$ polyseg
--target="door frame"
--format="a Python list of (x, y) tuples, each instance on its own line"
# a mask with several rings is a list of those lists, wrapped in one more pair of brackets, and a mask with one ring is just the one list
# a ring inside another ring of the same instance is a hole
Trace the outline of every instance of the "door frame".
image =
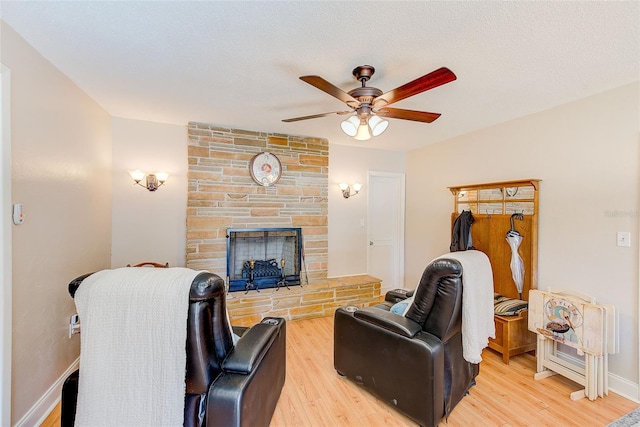
[(0, 63), (0, 121), (2, 125), (2, 130), (0, 134), (1, 147), (0, 154), (0, 169), (1, 173), (0, 180), (2, 191), (0, 223), (0, 237), (2, 242), (0, 248), (0, 271), (2, 271), (2, 288), (0, 292), (2, 296), (2, 315), (0, 319), (0, 340), (1, 344), (0, 357), (0, 381), (1, 385), (0, 392), (0, 425), (11, 425), (11, 363), (12, 349), (11, 345), (12, 329), (12, 253), (11, 214), (11, 137), (10, 102), (11, 74), (9, 68)]
[[(404, 288), (405, 268), (405, 205), (406, 177), (405, 173), (399, 172), (393, 172), (375, 171), (369, 170), (367, 178), (367, 243), (367, 271), (371, 272), (370, 257), (371, 246), (368, 244), (371, 240), (371, 233), (369, 228), (371, 223), (370, 218), (371, 217), (370, 204), (372, 188), (371, 184), (372, 178), (381, 177), (394, 178), (398, 180), (399, 190), (395, 202), (398, 209), (398, 222), (396, 225), (396, 230), (398, 238), (398, 259), (397, 280), (398, 286)], [(384, 283), (381, 287), (385, 288)]]

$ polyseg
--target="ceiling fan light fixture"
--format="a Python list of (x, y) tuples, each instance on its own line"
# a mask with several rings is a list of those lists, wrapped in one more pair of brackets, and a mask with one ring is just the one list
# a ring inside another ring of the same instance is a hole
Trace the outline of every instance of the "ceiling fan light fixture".
[(356, 136), (355, 134), (354, 139), (359, 140), (369, 140), (371, 137), (371, 130), (366, 120), (362, 120), (364, 121), (361, 121), (359, 127), (358, 125)]
[(385, 131), (388, 126), (389, 122), (379, 117), (374, 115), (369, 118), (369, 126), (371, 129), (372, 136), (379, 136)]
[(345, 120), (341, 123), (341, 127), (344, 133), (349, 136), (355, 137), (358, 131), (358, 127), (360, 126), (360, 121), (358, 117), (354, 115)]

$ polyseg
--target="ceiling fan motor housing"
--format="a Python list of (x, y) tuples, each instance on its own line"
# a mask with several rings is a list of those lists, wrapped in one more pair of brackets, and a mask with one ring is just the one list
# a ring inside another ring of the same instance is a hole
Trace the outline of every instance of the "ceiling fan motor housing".
[(348, 94), (357, 99), (360, 104), (357, 109), (365, 107), (369, 110), (372, 103), (375, 98), (379, 96), (383, 93), (380, 89), (373, 87), (362, 87), (351, 90)]
[(383, 93), (380, 89), (373, 87), (366, 87), (365, 84), (375, 72), (375, 67), (368, 65), (362, 65), (364, 66), (359, 66), (353, 69), (352, 73), (356, 79), (362, 82), (362, 86), (349, 91), (348, 94), (359, 101), (359, 105), (353, 106), (359, 117), (368, 116), (372, 114), (371, 104), (375, 98), (383, 94)]

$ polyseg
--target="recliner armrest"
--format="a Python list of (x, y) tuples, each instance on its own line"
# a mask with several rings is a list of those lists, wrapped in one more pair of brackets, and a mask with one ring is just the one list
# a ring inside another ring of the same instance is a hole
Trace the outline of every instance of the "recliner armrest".
[(414, 321), (405, 317), (387, 311), (369, 307), (364, 307), (366, 308), (356, 310), (354, 313), (354, 317), (386, 329), (398, 334), (412, 339), (416, 334), (422, 330), (421, 326)]
[(281, 321), (273, 319), (264, 319), (263, 323), (257, 324), (252, 327), (243, 335), (240, 338), (232, 351), (225, 360), (222, 365), (223, 371), (245, 374), (251, 373), (260, 363), (271, 346), (280, 330)]
[(394, 304), (404, 300), (409, 297), (408, 296), (408, 292), (412, 292), (405, 289), (401, 289), (397, 288), (399, 289), (393, 289), (386, 292), (385, 297), (385, 302), (388, 302)]

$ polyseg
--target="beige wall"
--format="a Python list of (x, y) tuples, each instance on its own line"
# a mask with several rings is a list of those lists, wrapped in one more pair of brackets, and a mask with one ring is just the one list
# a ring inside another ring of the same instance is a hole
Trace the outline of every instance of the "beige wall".
[(68, 338), (68, 317), (75, 312), (73, 302), (66, 291), (69, 281), (81, 274), (109, 267), (111, 231), (111, 118), (90, 98), (35, 51), (2, 21), (1, 62), (11, 70), (12, 202), (24, 204), (26, 219), (23, 225), (12, 226), (12, 291), (13, 295), (12, 346), (12, 425), (21, 420), (27, 426), (45, 414), (29, 413), (40, 398), (45, 399), (38, 408), (46, 410), (59, 396), (59, 390), (53, 390), (63, 374), (79, 356), (79, 337)]
[[(112, 268), (149, 261), (168, 264), (173, 267), (185, 267), (186, 229), (187, 168), (187, 137), (186, 126), (182, 126), (117, 118), (113, 118), (113, 169), (112, 240), (112, 250), (111, 263)], [(153, 193), (142, 187), (135, 185), (128, 172), (137, 169), (147, 172), (166, 172), (170, 174), (166, 184)]]
[[(405, 167), (405, 153), (369, 149), (349, 146), (331, 145), (329, 159), (329, 197), (328, 238), (329, 242), (328, 273), (329, 277), (335, 277), (367, 273), (367, 253), (368, 249), (367, 220), (368, 192), (367, 183), (368, 171), (404, 173)], [(357, 196), (345, 200), (338, 185), (342, 182), (351, 184), (356, 182), (363, 184), (363, 188)]]
[[(620, 313), (620, 353), (610, 356), (610, 370), (613, 374), (612, 388), (638, 399), (638, 288), (639, 124), (639, 84), (633, 84), (516, 120), (492, 127), (408, 153), (407, 170), (406, 284), (416, 283), (428, 260), (449, 250), (452, 197), (447, 186), (526, 178), (542, 178), (540, 195), (539, 248), (539, 288), (578, 290), (596, 297), (598, 302), (614, 304)], [(632, 248), (616, 247), (616, 231), (631, 231)]]

